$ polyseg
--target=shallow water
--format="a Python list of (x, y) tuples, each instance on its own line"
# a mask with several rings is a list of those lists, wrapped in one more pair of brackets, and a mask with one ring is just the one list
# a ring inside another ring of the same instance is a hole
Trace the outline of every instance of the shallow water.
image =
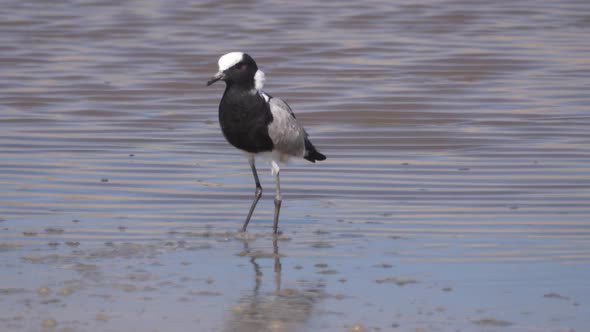
[[(0, 330), (5, 331), (170, 331), (205, 330), (220, 331), (457, 331), (584, 331), (589, 329), (590, 227), (590, 57), (588, 1), (563, 1), (558, 3), (501, 1), (475, 4), (462, 1), (332, 3), (264, 1), (243, 2), (115, 1), (4, 2), (0, 18), (0, 247)], [(294, 162), (282, 169), (281, 238), (272, 243), (273, 179), (263, 159), (258, 162), (264, 193), (246, 235), (238, 233), (255, 190), (246, 159), (223, 140), (217, 121), (217, 106), (224, 86), (205, 87), (220, 55), (237, 49), (249, 52), (267, 74), (266, 91), (289, 102), (316, 145), (329, 159), (320, 163)]]

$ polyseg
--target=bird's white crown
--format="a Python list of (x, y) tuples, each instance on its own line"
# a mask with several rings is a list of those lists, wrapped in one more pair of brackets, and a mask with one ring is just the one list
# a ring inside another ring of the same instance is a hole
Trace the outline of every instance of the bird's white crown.
[(220, 57), (219, 61), (218, 62), (219, 71), (222, 72), (230, 68), (235, 65), (241, 61), (242, 61), (244, 53), (242, 52), (230, 52)]

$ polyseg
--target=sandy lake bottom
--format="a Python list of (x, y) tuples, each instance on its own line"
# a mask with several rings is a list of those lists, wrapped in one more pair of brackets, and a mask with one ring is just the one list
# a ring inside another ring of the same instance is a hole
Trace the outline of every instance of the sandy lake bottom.
[[(590, 5), (587, 1), (466, 3), (461, 1), (298, 3), (257, 0), (243, 3), (166, 1), (36, 2), (7, 1), (0, 16), (0, 254), (0, 331), (507, 331), (579, 332), (590, 331), (590, 70), (588, 34)], [(237, 49), (249, 52), (268, 76), (264, 91), (287, 100), (327, 161), (314, 164), (297, 160), (281, 169), (283, 204), (278, 238), (271, 236), (274, 182), (266, 161), (257, 160), (264, 192), (247, 233), (239, 232), (255, 189), (246, 158), (226, 143), (217, 124), (217, 108), (223, 85), (205, 86), (220, 55)]]

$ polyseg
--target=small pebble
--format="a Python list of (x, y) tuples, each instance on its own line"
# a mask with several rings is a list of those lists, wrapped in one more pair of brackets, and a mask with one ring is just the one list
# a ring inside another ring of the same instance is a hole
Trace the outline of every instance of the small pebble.
[(65, 287), (63, 288), (61, 288), (58, 292), (59, 295), (67, 296), (71, 294), (73, 293), (71, 292), (73, 292), (71, 288)]
[(331, 244), (326, 242), (319, 241), (312, 244), (311, 247), (318, 249), (333, 248), (333, 244), (332, 246)]
[(493, 318), (486, 318), (478, 320), (472, 322), (475, 324), (485, 326), (503, 327), (507, 327), (508, 326), (513, 325), (513, 323), (508, 321), (500, 320)]
[(232, 312), (236, 314), (240, 314), (245, 311), (244, 306), (238, 304), (233, 307), (232, 308)]
[(57, 326), (57, 324), (56, 320), (52, 318), (48, 318), (48, 319), (43, 320), (42, 325), (43, 328), (53, 328)]
[(45, 233), (54, 234), (60, 234), (64, 232), (64, 229), (55, 227), (50, 227), (48, 228), (44, 229)]
[(74, 268), (79, 271), (83, 271), (94, 270), (98, 268), (97, 265), (91, 264), (77, 263)]
[(553, 292), (545, 294), (544, 293), (543, 297), (548, 298), (552, 298), (565, 300), (569, 300), (569, 298), (560, 294)]
[(409, 284), (413, 284), (418, 283), (418, 281), (412, 278), (402, 277), (390, 277), (388, 278), (378, 279), (377, 278), (376, 283), (380, 284), (387, 283), (394, 283), (398, 285), (399, 286), (403, 286)]
[(50, 294), (51, 294), (51, 289), (47, 287), (41, 287), (37, 289), (37, 293), (42, 296), (46, 296)]
[(284, 331), (286, 330), (285, 323), (279, 320), (274, 320), (269, 323), (269, 329), (272, 331)]
[(96, 316), (96, 320), (99, 321), (107, 321), (109, 320), (109, 316), (107, 314), (100, 312), (102, 313), (97, 313)]
[(354, 325), (350, 327), (349, 332), (366, 332), (368, 331), (363, 325), (359, 324), (354, 324)]

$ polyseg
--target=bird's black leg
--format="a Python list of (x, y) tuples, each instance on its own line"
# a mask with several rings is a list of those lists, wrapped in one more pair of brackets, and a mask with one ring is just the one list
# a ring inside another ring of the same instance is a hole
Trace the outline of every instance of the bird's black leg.
[(273, 228), (273, 233), (276, 235), (278, 232), (278, 224), (280, 209), (282, 201), (282, 199), (280, 191), (280, 179), (279, 177), (280, 169), (278, 165), (275, 161), (272, 161), (271, 164), (272, 170), (276, 177), (276, 192), (274, 201), (275, 207), (274, 219)]
[(262, 194), (262, 189), (257, 173), (255, 165), (255, 159), (253, 155), (251, 157), (250, 155), (248, 160), (252, 171), (256, 186), (255, 195), (254, 194), (254, 199), (251, 206), (242, 229), (245, 232), (255, 208)]

